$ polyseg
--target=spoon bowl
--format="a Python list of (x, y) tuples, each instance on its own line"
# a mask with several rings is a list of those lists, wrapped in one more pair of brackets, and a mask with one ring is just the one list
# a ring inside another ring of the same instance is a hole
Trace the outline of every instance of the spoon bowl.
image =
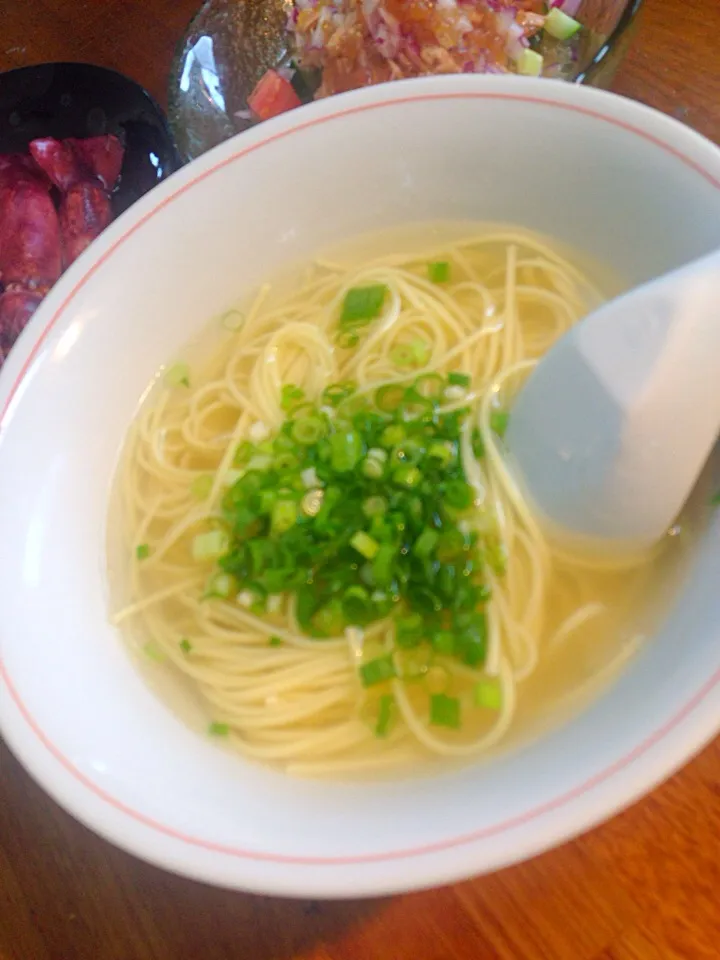
[(720, 252), (714, 252), (602, 305), (563, 336), (538, 364), (515, 402), (507, 436), (507, 444), (528, 494), (557, 536), (580, 545), (617, 553), (643, 551), (661, 539), (674, 521), (694, 487), (720, 430), (720, 392), (717, 381), (720, 348)]

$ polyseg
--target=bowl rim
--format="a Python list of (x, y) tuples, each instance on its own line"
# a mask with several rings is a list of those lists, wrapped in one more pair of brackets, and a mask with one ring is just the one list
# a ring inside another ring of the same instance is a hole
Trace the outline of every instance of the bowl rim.
[[(0, 710), (0, 728), (12, 750), (44, 789), (69, 812), (115, 844), (152, 863), (215, 884), (286, 895), (355, 896), (420, 888), (521, 861), (591, 828), (632, 803), (681, 766), (711, 738), (720, 726), (720, 698), (710, 703), (710, 696), (720, 685), (720, 670), (706, 680), (666, 723), (585, 783), (515, 818), (425, 846), (358, 856), (332, 857), (292, 856), (258, 850), (237, 849), (186, 835), (126, 806), (87, 778), (54, 744), (31, 716), (9, 674), (0, 649), (0, 682), (9, 695), (13, 712)], [(313, 127), (362, 113), (426, 101), (486, 99), (538, 104), (580, 114), (620, 128), (643, 139), (676, 158), (720, 191), (720, 150), (702, 136), (673, 119), (643, 105), (612, 94), (559, 81), (469, 76), (407, 80), (368, 88), (315, 103), (225, 142), (177, 173), (143, 199), (85, 253), (62, 280), (28, 325), (0, 375), (0, 440), (42, 356), (47, 337), (63, 319), (76, 295), (121, 245), (168, 204), (200, 182), (251, 153)], [(531, 837), (508, 843), (508, 850), (470, 868), (460, 860), (452, 867), (433, 862), (433, 856), (472, 846), (501, 833), (507, 834), (534, 821), (542, 825)], [(197, 848), (206, 853), (246, 861), (247, 874), (229, 882), (219, 864), (192, 862)], [(174, 845), (173, 853), (141, 843), (131, 827), (141, 825)], [(298, 866), (329, 868), (311, 887), (297, 875), (283, 878), (283, 870)], [(416, 860), (411, 877), (383, 879), (382, 867), (399, 860)], [(712, 147), (715, 172), (691, 156), (694, 148), (706, 149)], [(277, 875), (252, 876), (253, 863), (277, 866)], [(375, 873), (354, 878), (347, 868), (360, 865), (379, 867)], [(613, 781), (612, 796), (599, 803), (592, 791)], [(562, 823), (542, 826), (543, 816), (563, 812)], [(78, 800), (77, 787), (82, 787), (88, 800)], [(663, 742), (664, 748), (659, 757), (651, 749)]]

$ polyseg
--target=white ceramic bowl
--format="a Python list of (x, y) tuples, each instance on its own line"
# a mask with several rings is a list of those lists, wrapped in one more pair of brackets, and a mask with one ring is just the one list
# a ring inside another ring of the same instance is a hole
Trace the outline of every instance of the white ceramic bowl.
[(280, 894), (336, 897), (384, 893), (450, 881), (526, 858), (589, 827), (636, 799), (694, 754), (720, 727), (720, 545), (716, 523), (703, 541), (692, 579), (656, 637), (618, 683), (578, 718), (523, 750), (493, 762), (418, 780), (365, 783), (297, 781), (245, 762), (189, 731), (145, 685), (106, 619), (105, 527), (108, 492), (122, 436), (152, 375), (198, 327), (282, 263), (304, 257), (335, 239), (405, 221), (448, 217), (513, 221), (557, 236), (640, 281), (720, 245), (720, 151), (687, 128), (638, 104), (574, 85), (514, 78), (460, 77), (392, 84), (313, 104), (224, 144), (175, 175), (116, 222), (59, 283), (22, 336), (0, 376), (0, 611), (0, 721), (10, 747), (51, 795), (82, 821), (123, 848), (172, 870), (221, 885)]

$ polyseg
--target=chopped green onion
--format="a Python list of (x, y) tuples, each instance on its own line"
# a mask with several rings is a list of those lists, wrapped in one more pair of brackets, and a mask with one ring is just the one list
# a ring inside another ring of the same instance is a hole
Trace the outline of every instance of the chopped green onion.
[(166, 385), (172, 387), (177, 387), (181, 386), (190, 387), (190, 373), (189, 366), (185, 363), (176, 363), (166, 371), (164, 378)]
[(481, 433), (476, 427), (472, 433), (472, 447), (474, 456), (478, 459), (482, 458), (485, 454), (485, 445)]
[(473, 697), (475, 705), (482, 708), (498, 711), (502, 709), (502, 688), (497, 678), (485, 678), (476, 684), (473, 691)]
[(292, 427), (291, 433), (294, 440), (303, 445), (308, 446), (316, 444), (325, 434), (325, 426), (322, 420), (316, 416), (309, 416), (294, 421)]
[(281, 612), (283, 604), (283, 598), (281, 594), (270, 594), (266, 600), (266, 610), (268, 614), (275, 615)]
[(350, 539), (350, 545), (359, 553), (368, 560), (375, 558), (380, 548), (380, 546), (376, 540), (363, 531), (359, 531)]
[(385, 469), (383, 462), (378, 458), (368, 456), (362, 463), (362, 472), (365, 477), (376, 480), (381, 478), (383, 476)]
[(389, 544), (382, 544), (379, 549), (372, 564), (372, 573), (375, 583), (380, 586), (386, 586), (391, 582), (396, 556), (396, 548)]
[(342, 601), (343, 613), (347, 621), (352, 624), (365, 623), (373, 611), (369, 593), (364, 587), (358, 586), (352, 586), (346, 590)]
[(288, 500), (277, 500), (272, 507), (272, 516), (271, 525), (272, 533), (276, 535), (283, 534), (292, 528), (297, 521), (298, 510), (296, 502)]
[(379, 388), (375, 395), (375, 403), (379, 410), (385, 413), (393, 413), (401, 406), (405, 397), (405, 389), (402, 385), (390, 384)]
[(455, 456), (455, 447), (450, 441), (437, 441), (428, 446), (427, 454), (429, 458), (436, 461), (442, 466), (446, 466)]
[(448, 374), (447, 380), (449, 385), (454, 386), (460, 386), (467, 389), (471, 384), (471, 377), (465, 374), (457, 372), (452, 372)]
[(192, 496), (199, 500), (206, 500), (210, 495), (213, 485), (213, 477), (210, 475), (202, 475), (197, 477), (192, 481), (190, 489)]
[(362, 505), (362, 509), (366, 516), (371, 517), (381, 515), (386, 512), (388, 505), (386, 500), (382, 497), (378, 496), (374, 496), (365, 500)]
[(228, 736), (230, 728), (227, 723), (212, 722), (209, 726), (208, 731), (210, 735), (217, 736)]
[(258, 494), (256, 503), (258, 512), (260, 515), (265, 516), (271, 515), (274, 506), (278, 498), (276, 490), (272, 489), (264, 489)]
[(493, 570), (498, 576), (502, 576), (506, 572), (507, 564), (507, 551), (504, 543), (500, 541), (490, 540), (486, 542), (486, 547), (485, 551), (487, 560)]
[(375, 459), (382, 463), (386, 462), (388, 458), (388, 454), (386, 450), (382, 448), (378, 447), (373, 447), (368, 450), (367, 454), (368, 458)]
[(417, 647), (422, 640), (425, 632), (423, 619), (419, 614), (415, 613), (407, 616), (397, 618), (395, 626), (395, 641), (398, 647), (405, 649)]
[(544, 27), (544, 31), (558, 40), (565, 41), (574, 36), (581, 28), (581, 23), (572, 17), (565, 13), (558, 7), (554, 7), (549, 13), (545, 20)]
[(432, 399), (437, 400), (441, 398), (445, 385), (445, 381), (439, 374), (433, 373), (428, 373), (418, 377), (410, 391), (411, 396), (419, 396), (425, 399)]
[(252, 424), (248, 432), (251, 441), (261, 444), (266, 441), (270, 434), (269, 428), (262, 421), (258, 421)]
[(218, 598), (223, 599), (227, 599), (230, 595), (233, 589), (233, 579), (230, 575), (223, 573), (217, 573), (210, 577), (206, 585), (203, 599)]
[(444, 398), (447, 402), (452, 403), (462, 401), (467, 397), (467, 389), (456, 385), (450, 385), (444, 391)]
[(230, 545), (230, 541), (227, 533), (223, 530), (212, 530), (195, 536), (192, 543), (192, 557), (197, 562), (205, 562), (210, 560), (214, 560), (226, 553)]
[(260, 602), (261, 598), (259, 594), (253, 590), (249, 589), (245, 589), (240, 592), (237, 597), (237, 601), (239, 605), (246, 609), (252, 609)]
[(330, 438), (331, 450), (331, 464), (334, 471), (344, 473), (352, 471), (360, 460), (362, 453), (362, 439), (357, 432), (350, 430), (334, 433)]
[(544, 63), (544, 59), (542, 55), (531, 49), (525, 48), (516, 62), (518, 73), (522, 75), (536, 77), (541, 75)]
[(323, 486), (319, 478), (315, 467), (311, 467), (302, 471), (301, 476), (304, 486), (308, 489), (313, 489)]
[(247, 440), (239, 444), (234, 454), (233, 462), (235, 466), (243, 466), (251, 459), (254, 453), (254, 446)]
[(323, 402), (334, 407), (338, 405), (354, 393), (356, 389), (356, 385), (350, 382), (332, 384), (323, 391), (321, 398)]
[(182, 638), (179, 643), (180, 648), (184, 653), (189, 654), (192, 650), (192, 645), (190, 641), (186, 638)]
[(403, 426), (396, 424), (392, 424), (385, 429), (381, 436), (381, 443), (386, 447), (394, 447), (402, 443), (406, 436), (406, 432)]
[[(447, 670), (432, 658), (452, 658), (478, 669), (486, 660), (487, 626), (481, 608), (489, 594), (483, 568), (498, 569), (505, 559), (496, 524), (481, 523), (480, 514), (465, 515), (475, 498), (458, 456), (461, 433), (469, 425), (470, 407), (443, 410), (443, 396), (450, 387), (465, 393), (469, 377), (431, 374), (387, 385), (368, 395), (351, 383), (331, 385), (316, 402), (306, 401), (297, 386), (285, 391), (286, 406), (295, 404), (275, 433), (253, 436), (235, 450), (235, 468), (224, 477), (218, 528), (199, 535), (196, 553), (217, 563), (204, 597), (237, 598), (237, 603), (256, 613), (279, 614), (286, 604), (293, 606), (301, 632), (316, 639), (351, 635), (388, 616), (393, 619), (394, 654), (377, 644), (372, 654), (365, 648), (363, 683), (381, 683), (397, 673), (405, 681), (422, 680), (427, 695), (452, 691)], [(386, 476), (390, 478), (381, 497), (377, 491)]]
[(432, 639), (432, 648), (439, 654), (447, 656), (452, 656), (455, 652), (455, 638), (452, 632), (445, 630), (440, 630), (433, 634)]
[(231, 332), (237, 332), (243, 326), (245, 319), (244, 315), (238, 310), (232, 309), (223, 314), (220, 319), (221, 325), (227, 330)]
[(387, 655), (369, 661), (360, 666), (359, 671), (362, 684), (366, 687), (372, 686), (389, 680), (396, 676), (394, 664), (391, 656)]
[(358, 334), (351, 331), (341, 331), (337, 337), (337, 344), (343, 349), (353, 349), (359, 342), (360, 338)]
[(283, 642), (281, 638), (274, 635), (269, 637), (269, 646), (273, 647), (277, 647), (282, 646)]
[(392, 694), (385, 694), (380, 697), (377, 722), (375, 728), (375, 735), (379, 738), (383, 738), (387, 736), (391, 727), (395, 710), (395, 702)]
[(435, 726), (440, 726), (452, 729), (457, 729), (461, 726), (460, 707), (460, 702), (457, 698), (448, 696), (442, 692), (437, 694), (432, 694), (430, 698), (430, 723)]
[(283, 450), (275, 456), (272, 462), (273, 468), (279, 473), (286, 473), (295, 470), (299, 464), (298, 458), (294, 454), (287, 450)]
[(416, 487), (422, 479), (422, 474), (418, 468), (414, 466), (410, 466), (400, 468), (393, 473), (393, 481), (396, 485), (410, 489)]
[(136, 546), (136, 558), (139, 560), (145, 559), (149, 556), (150, 550), (148, 543), (144, 543)]
[(490, 416), (490, 427), (500, 437), (504, 436), (509, 422), (509, 413), (505, 411), (493, 411)]
[(461, 631), (456, 642), (459, 655), (463, 662), (473, 667), (485, 662), (487, 647), (487, 622), (484, 613), (472, 613), (469, 622)]
[(416, 682), (426, 677), (431, 666), (433, 655), (431, 648), (426, 645), (420, 645), (415, 648), (408, 650), (400, 650), (396, 655), (399, 662), (399, 670), (401, 679), (410, 682)]
[(426, 559), (432, 554), (440, 539), (440, 532), (431, 528), (425, 528), (415, 542), (412, 549), (413, 553), (418, 557), (422, 559)]
[(418, 422), (422, 421), (431, 417), (434, 409), (434, 401), (430, 397), (424, 396), (414, 388), (409, 388), (405, 393), (403, 410), (402, 415), (404, 422), (409, 423), (411, 430), (414, 430)]
[(341, 633), (345, 626), (345, 619), (340, 600), (334, 599), (315, 613), (312, 619), (313, 626), (324, 636), (333, 636)]
[(306, 516), (313, 517), (317, 516), (321, 510), (324, 498), (324, 492), (320, 489), (316, 489), (308, 492), (303, 498), (301, 502), (301, 507), (302, 511)]
[(248, 463), (246, 468), (247, 472), (266, 472), (273, 464), (273, 459), (270, 455), (260, 454), (252, 457)]
[(145, 655), (150, 659), (158, 663), (162, 663), (166, 661), (166, 656), (162, 650), (155, 641), (151, 640), (146, 643), (143, 648)]
[(447, 283), (450, 278), (450, 263), (447, 261), (436, 261), (428, 264), (428, 276), (431, 282), (437, 284)]
[(343, 302), (340, 320), (341, 326), (352, 325), (361, 325), (379, 316), (389, 288), (384, 283), (362, 287), (351, 288), (347, 292)]
[(456, 509), (463, 510), (469, 508), (472, 504), (474, 497), (472, 487), (464, 481), (460, 480), (454, 480), (447, 484), (444, 491), (444, 501), (450, 506)]
[(395, 366), (400, 368), (421, 367), (425, 366), (429, 361), (432, 351), (430, 346), (424, 340), (416, 339), (409, 343), (400, 344), (392, 350), (390, 358)]
[(281, 406), (284, 411), (289, 412), (304, 400), (305, 395), (303, 390), (296, 386), (287, 384), (282, 387), (281, 396)]

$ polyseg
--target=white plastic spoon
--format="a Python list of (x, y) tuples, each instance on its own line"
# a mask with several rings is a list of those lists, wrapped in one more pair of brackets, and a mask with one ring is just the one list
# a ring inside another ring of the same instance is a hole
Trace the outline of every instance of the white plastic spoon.
[(658, 541), (673, 523), (694, 486), (720, 431), (720, 252), (716, 252), (602, 305), (562, 337), (535, 368), (513, 405), (506, 441), (524, 490), (558, 535), (607, 550), (641, 550)]

